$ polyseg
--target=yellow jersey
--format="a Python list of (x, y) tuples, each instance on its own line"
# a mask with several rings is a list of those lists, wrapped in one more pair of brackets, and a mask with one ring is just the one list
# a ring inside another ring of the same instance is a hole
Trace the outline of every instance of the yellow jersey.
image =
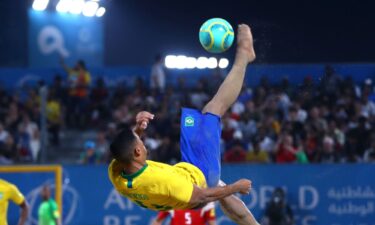
[(60, 121), (61, 115), (61, 108), (60, 104), (56, 101), (52, 100), (53, 101), (48, 101), (46, 108), (47, 116), (47, 120), (52, 123), (54, 124), (58, 124), (62, 121)]
[(145, 166), (134, 174), (127, 175), (123, 172), (123, 168), (120, 163), (113, 159), (109, 167), (109, 178), (118, 192), (140, 206), (146, 208), (159, 211), (162, 211), (174, 209), (189, 209), (189, 202), (192, 196), (194, 184), (202, 189), (207, 187), (205, 178), (203, 174), (198, 168), (191, 164), (183, 162), (177, 164), (173, 166), (166, 164), (147, 160)]
[(15, 204), (19, 205), (23, 203), (24, 201), (24, 197), (20, 192), (16, 186), (4, 180), (0, 179), (0, 224), (3, 225), (7, 225), (7, 216), (8, 204), (10, 200), (14, 202)]

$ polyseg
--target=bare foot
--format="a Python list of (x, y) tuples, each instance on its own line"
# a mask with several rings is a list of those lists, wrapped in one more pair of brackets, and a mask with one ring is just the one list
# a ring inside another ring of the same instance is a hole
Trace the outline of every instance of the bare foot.
[(246, 62), (246, 63), (250, 63), (255, 60), (256, 57), (255, 52), (253, 46), (253, 39), (251, 31), (249, 26), (245, 24), (241, 24), (238, 26), (237, 39), (237, 57), (242, 58), (247, 61)]

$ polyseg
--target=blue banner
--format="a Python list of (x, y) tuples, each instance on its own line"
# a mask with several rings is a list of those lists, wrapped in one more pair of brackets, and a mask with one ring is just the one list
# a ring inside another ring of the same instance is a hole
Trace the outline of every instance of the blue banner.
[[(242, 196), (243, 201), (259, 220), (263, 217), (265, 208), (275, 187), (281, 187), (285, 189), (288, 201), (294, 212), (297, 225), (375, 225), (375, 180), (371, 178), (375, 170), (375, 165), (351, 165), (223, 165), (222, 179), (229, 184), (241, 178), (250, 178), (253, 182), (253, 190), (249, 196)], [(108, 179), (106, 166), (64, 166), (63, 220), (65, 225), (149, 225), (157, 213), (139, 207), (119, 195), (113, 188)], [(40, 201), (40, 188), (44, 183), (52, 181), (51, 175), (42, 175), (36, 173), (32, 174), (0, 174), (0, 177), (15, 183), (26, 196), (32, 208), (32, 212), (29, 219), (30, 224), (36, 224), (37, 214), (37, 208)], [(234, 224), (225, 217), (217, 205), (217, 225), (225, 225)], [(18, 216), (18, 209), (13, 205), (9, 211), (9, 224), (15, 224)]]
[(58, 66), (59, 64), (60, 57), (63, 57), (67, 63), (73, 64), (77, 59), (84, 59), (87, 63), (89, 65), (101, 66), (103, 62), (103, 23), (102, 18), (94, 17), (87, 17), (80, 15), (43, 11), (36, 11), (30, 9), (28, 13), (29, 17), (29, 65), (33, 67), (50, 67)]
[[(310, 76), (316, 84), (320, 81), (324, 73), (324, 64), (286, 64), (284, 65), (250, 65), (247, 70), (246, 79), (247, 85), (251, 87), (258, 85), (262, 77), (267, 77), (271, 83), (279, 83), (284, 77), (288, 78), (291, 85), (297, 85), (302, 84), (303, 80), (306, 76)], [(0, 68), (0, 85), (7, 89), (19, 88), (28, 85), (35, 85), (37, 81), (42, 80), (51, 83), (55, 75), (60, 73), (63, 77), (66, 75), (60, 66), (58, 67), (50, 66), (50, 68), (34, 68), (30, 69), (12, 68)], [(150, 67), (122, 66), (124, 67), (88, 67), (94, 81), (96, 77), (103, 77), (109, 87), (125, 83), (130, 87), (134, 86), (136, 77), (142, 77), (147, 86), (150, 76)], [(355, 82), (359, 83), (370, 77), (375, 82), (375, 64), (334, 64), (333, 66), (336, 70), (343, 78), (351, 76)], [(166, 70), (167, 78), (167, 83), (170, 85), (176, 84), (179, 78), (183, 78), (188, 86), (195, 86), (199, 79), (204, 78), (209, 80), (213, 79), (214, 70), (200, 70)], [(54, 63), (58, 63), (58, 56), (50, 58)], [(74, 65), (72, 61), (69, 65)], [(225, 71), (223, 71), (223, 76), (225, 76)]]

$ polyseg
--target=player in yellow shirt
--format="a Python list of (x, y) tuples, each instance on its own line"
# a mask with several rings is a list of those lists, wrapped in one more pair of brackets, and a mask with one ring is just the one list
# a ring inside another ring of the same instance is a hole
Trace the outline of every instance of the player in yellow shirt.
[(165, 164), (147, 160), (147, 151), (141, 139), (142, 135), (150, 120), (154, 119), (154, 115), (148, 112), (139, 112), (136, 117), (136, 125), (134, 129), (124, 128), (116, 136), (110, 146), (110, 150), (114, 158), (109, 167), (109, 177), (115, 188), (123, 195), (142, 207), (154, 210), (163, 211), (173, 209), (192, 209), (201, 207), (210, 202), (219, 200), (225, 211), (235, 215), (227, 215), (240, 224), (257, 224), (248, 210), (240, 200), (232, 195), (236, 193), (249, 194), (251, 187), (251, 180), (243, 179), (229, 185), (218, 185), (221, 173), (220, 156), (221, 117), (236, 100), (242, 87), (247, 65), (255, 59), (252, 35), (250, 29), (247, 25), (239, 25), (237, 37), (238, 46), (233, 67), (213, 98), (202, 110), (183, 108), (181, 118), (181, 134), (180, 145), (182, 156), (182, 162), (172, 166)]
[(19, 220), (18, 225), (21, 225), (25, 224), (27, 218), (28, 212), (28, 207), (24, 197), (21, 192), (20, 192), (16, 186), (2, 179), (0, 179), (0, 224), (3, 225), (7, 225), (7, 213), (9, 201), (13, 201), (16, 204), (20, 206), (21, 210), (21, 215)]

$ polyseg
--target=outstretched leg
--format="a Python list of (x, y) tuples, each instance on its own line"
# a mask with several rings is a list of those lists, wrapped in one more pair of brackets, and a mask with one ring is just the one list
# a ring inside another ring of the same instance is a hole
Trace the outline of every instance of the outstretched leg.
[(241, 90), (243, 83), (245, 75), (247, 65), (252, 62), (255, 58), (255, 52), (253, 46), (253, 40), (252, 36), (251, 31), (248, 25), (242, 24), (238, 26), (237, 43), (237, 48), (234, 63), (231, 70), (215, 95), (209, 103), (203, 108), (202, 113), (210, 112), (221, 117), (236, 100)]
[[(242, 200), (241, 200), (236, 196), (235, 195), (231, 195), (219, 201), (220, 205), (221, 208), (225, 215), (227, 216), (238, 225), (259, 225), (259, 224), (254, 217), (250, 211), (246, 206)], [(224, 182), (220, 181), (218, 186), (225, 186)]]
[(253, 41), (250, 29), (247, 25), (239, 25), (237, 36), (237, 50), (233, 66), (230, 72), (221, 85), (218, 91), (211, 101), (206, 105), (202, 111), (198, 111), (194, 109), (183, 108), (181, 116), (181, 136), (180, 143), (181, 147), (182, 161), (193, 164), (199, 168), (203, 173), (209, 187), (216, 187), (219, 181), (221, 173), (220, 143), (221, 129), (220, 118), (235, 101), (239, 94), (242, 87), (247, 65), (255, 59), (255, 53), (253, 47)]

